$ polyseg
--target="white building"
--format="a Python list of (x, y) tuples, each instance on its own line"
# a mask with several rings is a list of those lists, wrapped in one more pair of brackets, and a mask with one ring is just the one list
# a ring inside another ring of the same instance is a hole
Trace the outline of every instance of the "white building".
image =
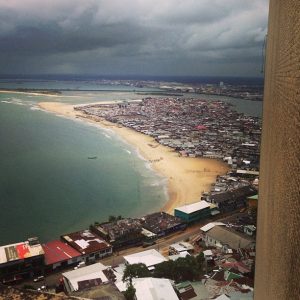
[(74, 270), (64, 273), (62, 273), (65, 287), (67, 292), (69, 293), (80, 290), (82, 285), (86, 284), (90, 286), (94, 286), (99, 285), (102, 283), (105, 283), (109, 281), (103, 272), (103, 270), (107, 269), (107, 267), (100, 263), (96, 263), (91, 265)]
[(179, 300), (173, 288), (170, 280), (168, 279), (150, 278), (137, 278), (133, 280), (133, 285), (136, 290), (136, 292), (135, 296), (137, 300)]
[(165, 261), (166, 261), (165, 257), (163, 256), (157, 251), (153, 249), (149, 249), (151, 250), (148, 250), (136, 253), (130, 255), (124, 256), (124, 258), (127, 264), (136, 264), (140, 263), (144, 264), (149, 268), (147, 269), (152, 270), (155, 268), (154, 266)]

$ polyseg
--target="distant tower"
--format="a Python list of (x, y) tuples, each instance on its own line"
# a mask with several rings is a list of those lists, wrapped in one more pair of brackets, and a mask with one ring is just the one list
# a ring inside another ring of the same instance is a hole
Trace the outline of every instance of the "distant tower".
[(220, 81), (219, 86), (220, 88), (224, 87), (224, 82), (222, 81)]
[(258, 211), (256, 266), (254, 296), (254, 300), (292, 300), (300, 299), (300, 0), (270, 0), (269, 28), (268, 32), (263, 113), (263, 123), (260, 168), (260, 183)]

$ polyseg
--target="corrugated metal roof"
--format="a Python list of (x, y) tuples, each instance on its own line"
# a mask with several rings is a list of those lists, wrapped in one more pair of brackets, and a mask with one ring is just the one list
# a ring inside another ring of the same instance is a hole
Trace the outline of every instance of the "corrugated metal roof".
[(78, 282), (100, 278), (102, 282), (107, 282), (108, 280), (104, 273), (102, 271), (108, 268), (101, 263), (97, 263), (68, 272), (62, 274), (68, 281), (70, 286), (73, 291), (77, 291), (79, 289), (78, 284)]
[(144, 263), (148, 268), (149, 267), (160, 263), (166, 261), (165, 257), (163, 256), (157, 251), (153, 249), (149, 249), (151, 250), (148, 250), (133, 254), (125, 256), (124, 255), (124, 259), (130, 264)]
[(147, 278), (138, 278), (133, 280), (133, 284), (135, 289), (136, 289), (136, 295), (135, 295), (137, 300), (179, 300), (175, 292), (169, 279)]
[(54, 240), (46, 243), (41, 246), (43, 247), (45, 254), (45, 261), (46, 265), (49, 265), (67, 260), (77, 257), (81, 255), (81, 253), (64, 243), (58, 240)]
[(208, 208), (210, 207), (210, 203), (207, 202), (203, 200), (192, 204), (186, 205), (176, 208), (175, 209), (175, 210), (183, 212), (187, 214), (191, 214), (192, 213), (203, 209)]
[(214, 227), (218, 225), (219, 226), (223, 226), (221, 225), (225, 226), (225, 224), (221, 222), (213, 222), (209, 223), (204, 226), (200, 228), (201, 231), (206, 232)]
[(21, 260), (19, 259), (24, 259), (44, 254), (43, 248), (40, 244), (30, 245), (28, 241), (24, 242), (23, 242), (2, 246), (0, 248), (0, 264), (12, 261)]

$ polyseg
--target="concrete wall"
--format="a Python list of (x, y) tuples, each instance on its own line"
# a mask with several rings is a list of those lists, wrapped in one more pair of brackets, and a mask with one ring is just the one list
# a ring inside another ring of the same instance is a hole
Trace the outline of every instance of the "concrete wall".
[(261, 169), (258, 214), (257, 253), (254, 300), (271, 300), (300, 299), (300, 172), (300, 41), (300, 0), (270, 0), (269, 28), (267, 46), (267, 56), (265, 74), (265, 88), (263, 112), (263, 124), (261, 158)]

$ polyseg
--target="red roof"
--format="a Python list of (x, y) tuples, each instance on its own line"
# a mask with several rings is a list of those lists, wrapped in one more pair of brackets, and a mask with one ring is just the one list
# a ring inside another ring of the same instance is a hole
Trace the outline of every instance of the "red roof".
[(196, 126), (196, 129), (201, 130), (206, 130), (207, 128), (207, 127), (203, 125), (200, 125)]
[(45, 243), (42, 246), (45, 253), (45, 261), (46, 265), (50, 265), (56, 263), (61, 262), (77, 257), (81, 255), (81, 253), (80, 253), (68, 245), (64, 243), (59, 240), (56, 240)]

